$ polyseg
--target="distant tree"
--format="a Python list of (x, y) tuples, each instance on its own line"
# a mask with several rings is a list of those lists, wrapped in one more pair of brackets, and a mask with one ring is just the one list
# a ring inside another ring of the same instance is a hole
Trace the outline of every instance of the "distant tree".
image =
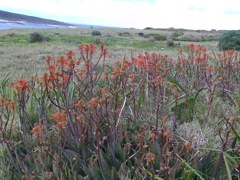
[(222, 34), (219, 39), (219, 43), (218, 46), (220, 51), (231, 50), (240, 50), (240, 30), (230, 30), (232, 31), (228, 31)]
[(99, 31), (98, 31), (94, 30), (96, 31), (92, 31), (91, 35), (92, 33), (92, 36), (101, 36), (101, 32)]
[(145, 27), (144, 30), (150, 30), (155, 28), (149, 27)]

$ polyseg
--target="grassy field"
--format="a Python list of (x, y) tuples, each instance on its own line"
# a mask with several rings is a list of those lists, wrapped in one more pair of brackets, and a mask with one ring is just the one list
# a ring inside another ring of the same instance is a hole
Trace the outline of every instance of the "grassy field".
[[(94, 29), (37, 29), (11, 29), (9, 30), (0, 30), (0, 53), (1, 57), (0, 66), (0, 76), (2, 80), (7, 74), (11, 74), (13, 78), (21, 76), (27, 77), (25, 76), (35, 75), (43, 70), (43, 64), (48, 55), (55, 57), (62, 55), (68, 50), (72, 50), (77, 51), (78, 47), (81, 43), (95, 43), (94, 37), (91, 34)], [(181, 46), (172, 47), (168, 47), (165, 41), (156, 41), (152, 42), (147, 38), (140, 37), (137, 33), (142, 33), (146, 34), (155, 33), (170, 37), (172, 33), (176, 32), (176, 30), (148, 30), (126, 29), (95, 29), (101, 32), (102, 36), (100, 38), (101, 42), (105, 43), (107, 49), (109, 50), (110, 54), (106, 61), (111, 65), (116, 59), (121, 60), (125, 54), (128, 57), (135, 54), (142, 53), (146, 51), (159, 53), (164, 55), (167, 54), (174, 58), (179, 49), (190, 43), (187, 41), (181, 41)], [(29, 41), (30, 33), (38, 32), (48, 38), (49, 42), (35, 43), (30, 43)], [(191, 34), (205, 37), (212, 36), (219, 36), (220, 33), (212, 32), (180, 31), (186, 34)], [(210, 50), (217, 50), (217, 41), (196, 42), (196, 44), (201, 44), (205, 46)], [(127, 33), (127, 37), (119, 36), (120, 33)]]

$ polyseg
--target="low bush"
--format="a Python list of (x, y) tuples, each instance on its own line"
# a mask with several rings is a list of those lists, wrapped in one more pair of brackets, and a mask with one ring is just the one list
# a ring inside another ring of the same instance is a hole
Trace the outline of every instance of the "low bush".
[(219, 39), (219, 43), (218, 46), (220, 51), (231, 50), (238, 50), (236, 51), (240, 50), (240, 30), (230, 30), (232, 31), (228, 31), (222, 34)]
[(144, 33), (140, 32), (139, 31), (138, 36), (143, 37), (144, 37)]
[(92, 31), (91, 35), (92, 33), (92, 36), (101, 36), (101, 32), (99, 31), (93, 30), (95, 31)]
[(128, 37), (131, 36), (130, 32), (121, 32), (117, 35), (122, 36)]
[(166, 36), (158, 34), (152, 33), (144, 35), (145, 38), (154, 37), (155, 40), (158, 41), (165, 41), (166, 40)]
[(145, 27), (144, 30), (151, 30), (155, 28), (149, 27)]
[(37, 32), (33, 32), (35, 33), (31, 33), (29, 38), (29, 42), (31, 43), (40, 42), (44, 42), (48, 41), (48, 38), (41, 34)]
[(166, 44), (168, 47), (173, 47), (174, 46), (174, 42), (172, 40), (168, 40), (167, 39)]
[(175, 32), (171, 34), (171, 37), (177, 38), (183, 36), (184, 34), (184, 32)]

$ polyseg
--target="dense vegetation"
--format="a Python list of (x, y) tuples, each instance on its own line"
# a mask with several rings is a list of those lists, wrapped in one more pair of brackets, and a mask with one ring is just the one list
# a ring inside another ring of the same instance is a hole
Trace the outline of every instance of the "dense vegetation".
[(232, 31), (228, 31), (224, 33), (220, 36), (219, 43), (219, 50), (223, 51), (230, 50), (235, 50), (239, 51), (240, 49), (240, 30), (230, 30)]
[(28, 79), (20, 78), (12, 84), (7, 76), (1, 83), (0, 100), (1, 109), (0, 124), (0, 135), (2, 143), (0, 158), (1, 177), (8, 179), (137, 179), (237, 179), (239, 175), (240, 121), (239, 117), (240, 109), (239, 73), (240, 63), (240, 56), (238, 52), (230, 50), (209, 56), (206, 48), (200, 45), (190, 44), (178, 52), (176, 61), (166, 55), (152, 53), (143, 53), (129, 58), (125, 56), (122, 61), (116, 61), (112, 67), (105, 62), (109, 54), (102, 43), (98, 49), (92, 44), (81, 44), (77, 52), (69, 51), (63, 56), (56, 58), (48, 56), (46, 62), (46, 72), (41, 75)]

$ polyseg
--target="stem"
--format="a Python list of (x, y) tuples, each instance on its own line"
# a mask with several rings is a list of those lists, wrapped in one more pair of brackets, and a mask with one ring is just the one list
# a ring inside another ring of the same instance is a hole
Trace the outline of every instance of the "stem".
[(227, 131), (226, 138), (222, 146), (222, 151), (220, 155), (219, 154), (219, 158), (216, 164), (216, 167), (212, 175), (212, 179), (213, 178), (216, 176), (220, 169), (220, 166), (223, 160), (223, 155), (224, 151), (225, 151), (229, 136), (230, 132), (229, 128), (228, 130), (228, 125), (227, 127)]

